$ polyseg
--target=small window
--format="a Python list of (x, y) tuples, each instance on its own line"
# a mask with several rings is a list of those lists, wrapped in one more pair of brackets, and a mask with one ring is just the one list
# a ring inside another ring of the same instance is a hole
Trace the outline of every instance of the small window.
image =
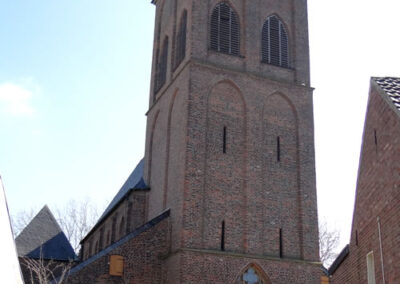
[(186, 43), (187, 23), (187, 12), (185, 9), (182, 15), (179, 26), (179, 30), (176, 37), (175, 55), (174, 64), (174, 69), (176, 69), (183, 60), (185, 56), (186, 48)]
[(374, 259), (374, 254), (372, 250), (371, 252), (367, 254), (367, 274), (368, 284), (375, 284), (375, 276)]
[[(168, 58), (168, 37), (165, 37), (165, 38), (163, 42), (162, 51), (157, 60), (157, 64), (155, 78), (155, 86), (154, 90), (155, 94), (162, 88), (166, 81), (167, 66)], [(155, 100), (155, 95), (154, 98)]]
[(89, 242), (88, 257), (90, 257), (93, 253), (94, 255), (92, 241)]
[(228, 127), (224, 126), (223, 131), (223, 151), (224, 155), (226, 152), (227, 144), (226, 146), (227, 142), (227, 128)]
[(125, 235), (125, 221), (124, 217), (122, 217), (120, 223), (119, 232), (119, 236), (121, 237)]
[(113, 216), (112, 221), (111, 236), (111, 243), (115, 243), (114, 242), (116, 239), (116, 231), (117, 221), (117, 217), (118, 215), (117, 214)]
[(216, 51), (233, 55), (240, 55), (240, 31), (238, 18), (234, 10), (225, 2), (222, 2), (214, 8), (211, 18), (210, 35), (210, 49)]
[(263, 26), (262, 35), (262, 62), (282, 67), (289, 68), (289, 49), (288, 36), (284, 25), (278, 17), (274, 15), (267, 18)]
[(222, 221), (221, 228), (221, 251), (225, 251), (225, 221)]

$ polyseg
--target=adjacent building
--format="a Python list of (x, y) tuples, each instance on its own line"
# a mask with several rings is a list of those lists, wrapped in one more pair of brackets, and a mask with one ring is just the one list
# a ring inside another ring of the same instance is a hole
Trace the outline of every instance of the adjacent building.
[(73, 249), (69, 241), (46, 204), (37, 214), (15, 239), (16, 246), (20, 264), (25, 283), (44, 283), (44, 281), (51, 281), (67, 272), (77, 258)]
[(400, 278), (400, 158), (400, 78), (383, 77), (371, 79), (368, 105), (364, 129), (356, 193), (356, 199), (354, 211), (350, 244), (346, 246), (329, 270), (331, 277), (331, 283), (398, 283)]

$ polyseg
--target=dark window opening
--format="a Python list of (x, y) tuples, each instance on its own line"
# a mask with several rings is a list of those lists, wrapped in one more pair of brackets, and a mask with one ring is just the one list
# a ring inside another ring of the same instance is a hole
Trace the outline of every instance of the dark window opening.
[(156, 95), (158, 90), (158, 84), (157, 79), (158, 81), (159, 64), (159, 49), (157, 49), (156, 54), (155, 62), (156, 60), (155, 68), (154, 81), (154, 85), (153, 102), (157, 101), (156, 100)]
[(127, 234), (130, 233), (131, 229), (131, 222), (128, 220), (131, 220), (132, 212), (132, 202), (129, 202), (128, 205), (127, 215), (128, 217), (127, 216), (126, 232)]
[(355, 235), (355, 241), (357, 247), (358, 245), (358, 230), (356, 230)]
[(90, 257), (93, 253), (92, 241), (89, 242), (88, 257)]
[(277, 16), (270, 16), (265, 22), (263, 26), (262, 33), (262, 62), (286, 68), (289, 68), (289, 47), (288, 36), (284, 25), (281, 21)]
[(104, 248), (104, 240), (103, 242), (104, 238), (104, 227), (100, 229), (100, 233), (99, 244), (99, 248), (100, 250)]
[(211, 20), (210, 35), (210, 49), (220, 52), (238, 56), (240, 53), (240, 30), (239, 25), (238, 18), (236, 14), (232, 8), (226, 3), (222, 2), (215, 7), (212, 13)]
[(157, 53), (156, 70), (155, 75), (154, 100), (155, 102), (155, 94), (162, 88), (166, 81), (167, 66), (168, 58), (168, 37), (165, 37), (162, 48), (161, 54), (160, 55), (158, 51)]
[(377, 132), (378, 131), (374, 130), (374, 135), (375, 149), (377, 154), (378, 148), (377, 147), (378, 145)]
[(186, 43), (187, 23), (187, 12), (185, 9), (181, 17), (179, 28), (179, 30), (176, 37), (175, 56), (174, 61), (174, 69), (176, 69), (184, 59), (186, 50)]
[(277, 140), (277, 162), (280, 162), (281, 158), (281, 147), (280, 138), (278, 135)]
[(225, 221), (222, 221), (221, 230), (221, 251), (225, 251)]
[(116, 238), (116, 229), (117, 223), (116, 225), (117, 221), (117, 215), (115, 215), (112, 220), (111, 236), (111, 243), (115, 243), (114, 242)]
[(120, 222), (119, 235), (121, 237), (125, 235), (125, 220), (123, 216)]
[(283, 256), (283, 241), (282, 230), (280, 227), (279, 232), (279, 257), (282, 258)]
[(223, 151), (224, 155), (226, 152), (226, 150), (227, 146), (226, 148), (227, 138), (227, 127), (224, 126), (223, 131)]

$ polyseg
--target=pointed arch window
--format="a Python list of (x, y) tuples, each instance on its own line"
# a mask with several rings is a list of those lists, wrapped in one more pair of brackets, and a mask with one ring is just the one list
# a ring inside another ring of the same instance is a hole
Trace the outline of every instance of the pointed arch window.
[(169, 39), (168, 41), (168, 36), (166, 36), (163, 42), (161, 53), (162, 54), (158, 54), (157, 59), (156, 75), (155, 80), (155, 86), (154, 90), (155, 94), (162, 88), (166, 81), (167, 66), (168, 58), (168, 45)]
[(239, 276), (234, 283), (237, 284), (271, 284), (271, 282), (269, 278), (262, 270), (262, 269), (255, 265), (249, 265)]
[(212, 13), (211, 19), (210, 36), (210, 49), (216, 51), (233, 55), (240, 55), (240, 29), (239, 24), (238, 17), (234, 10), (225, 2), (220, 2), (214, 9)]
[(288, 35), (284, 25), (280, 19), (274, 15), (269, 17), (268, 17), (263, 26), (262, 35), (262, 62), (286, 68), (289, 68), (289, 48)]
[(182, 14), (179, 26), (179, 29), (176, 38), (175, 54), (174, 63), (174, 70), (178, 67), (185, 57), (186, 47), (186, 43), (187, 23), (187, 12), (185, 9)]

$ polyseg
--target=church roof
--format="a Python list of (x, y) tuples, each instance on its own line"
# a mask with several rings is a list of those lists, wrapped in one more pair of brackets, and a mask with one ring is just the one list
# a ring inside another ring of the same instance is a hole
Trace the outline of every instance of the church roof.
[(125, 197), (133, 190), (139, 190), (148, 189), (148, 187), (144, 181), (143, 177), (144, 167), (144, 158), (138, 164), (119, 191), (105, 210), (99, 219), (96, 224), (84, 239), (86, 239), (100, 224), (117, 206), (123, 199)]
[(374, 77), (376, 78), (372, 78), (378, 85), (388, 96), (398, 110), (400, 110), (400, 78), (390, 77)]
[(21, 257), (27, 257), (36, 259), (40, 258), (58, 260), (72, 260), (76, 258), (74, 250), (48, 207), (46, 204), (17, 237), (15, 240), (18, 254)]

